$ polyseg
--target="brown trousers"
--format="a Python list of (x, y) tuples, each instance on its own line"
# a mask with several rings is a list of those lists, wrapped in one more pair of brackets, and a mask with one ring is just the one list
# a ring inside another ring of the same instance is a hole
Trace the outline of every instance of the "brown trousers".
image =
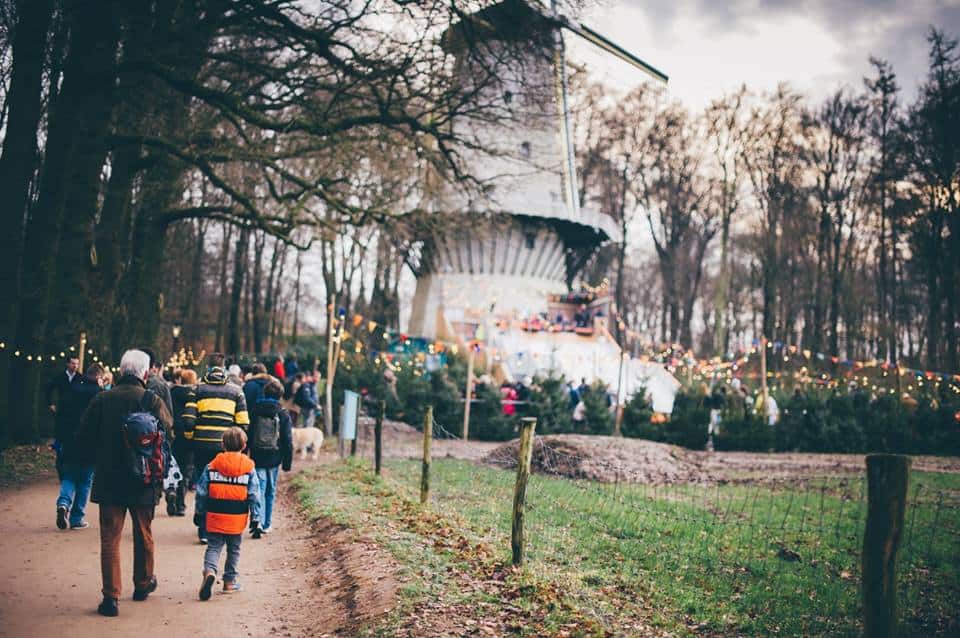
[(139, 506), (105, 505), (101, 504), (99, 517), (100, 525), (101, 555), (101, 565), (104, 597), (119, 599), (121, 592), (121, 576), (120, 543), (127, 510), (133, 523), (134, 563), (133, 580), (135, 588), (142, 589), (148, 586), (154, 574), (154, 543), (151, 526), (154, 515), (154, 506)]

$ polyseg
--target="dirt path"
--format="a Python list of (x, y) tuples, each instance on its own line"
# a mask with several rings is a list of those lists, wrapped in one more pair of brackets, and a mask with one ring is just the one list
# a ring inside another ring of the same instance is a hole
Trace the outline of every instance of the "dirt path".
[(59, 532), (55, 526), (56, 481), (48, 480), (0, 493), (0, 635), (7, 637), (67, 635), (82, 638), (141, 635), (145, 631), (171, 637), (212, 635), (213, 626), (217, 635), (244, 636), (319, 636), (352, 635), (357, 626), (391, 608), (397, 588), (387, 561), (380, 561), (372, 547), (345, 534), (325, 533), (325, 523), (308, 523), (299, 515), (286, 488), (292, 475), (282, 473), (279, 500), (275, 508), (273, 532), (259, 541), (244, 537), (240, 569), (244, 592), (230, 597), (218, 593), (207, 603), (197, 602), (203, 553), (190, 518), (168, 518), (163, 507), (158, 507), (153, 527), (157, 550), (155, 565), (160, 588), (145, 602), (132, 602), (132, 541), (128, 517), (122, 547), (123, 590), (118, 618), (103, 618), (94, 611), (101, 597), (99, 552), (98, 507), (92, 503), (87, 510), (89, 529)]

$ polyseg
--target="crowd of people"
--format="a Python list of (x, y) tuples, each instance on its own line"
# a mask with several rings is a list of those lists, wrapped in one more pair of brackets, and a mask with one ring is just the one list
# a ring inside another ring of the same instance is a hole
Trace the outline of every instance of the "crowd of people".
[(195, 490), (193, 522), (201, 545), (205, 545), (199, 599), (208, 600), (217, 577), (220, 558), (225, 547), (227, 555), (222, 577), (224, 593), (239, 591), (238, 572), (241, 541), (245, 530), (256, 540), (271, 532), (280, 469), (291, 470), (294, 426), (313, 427), (318, 410), (317, 373), (301, 373), (295, 356), (275, 360), (271, 375), (263, 362), (244, 370), (235, 364), (227, 366), (223, 354), (209, 355), (202, 378), (189, 369), (167, 371), (149, 348), (124, 352), (116, 381), (100, 363), (92, 363), (81, 375), (79, 359), (72, 357), (47, 386), (47, 402), (55, 422), (54, 449), (60, 488), (56, 503), (56, 527), (80, 531), (90, 526), (85, 517), (88, 499), (99, 505), (103, 599), (97, 611), (104, 616), (117, 616), (121, 591), (119, 543), (128, 511), (133, 525), (134, 559), (134, 601), (144, 601), (156, 588), (152, 526), (156, 506), (165, 498), (168, 516), (186, 517), (188, 491)]

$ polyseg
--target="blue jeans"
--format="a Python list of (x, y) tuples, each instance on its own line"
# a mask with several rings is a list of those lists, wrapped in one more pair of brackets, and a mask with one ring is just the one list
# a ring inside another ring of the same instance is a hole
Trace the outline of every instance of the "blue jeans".
[(209, 532), (207, 545), (204, 556), (203, 567), (205, 571), (217, 574), (220, 555), (225, 545), (227, 548), (227, 555), (223, 575), (223, 582), (235, 582), (237, 578), (242, 534), (231, 534), (231, 535)]
[(273, 505), (275, 498), (279, 473), (279, 466), (271, 468), (256, 468), (260, 489), (260, 495), (263, 506), (263, 514), (261, 524), (261, 529), (269, 529), (271, 526)]
[(71, 526), (77, 526), (83, 521), (84, 515), (94, 476), (94, 467), (67, 462), (62, 465), (60, 488), (60, 493), (57, 499), (57, 507), (63, 507), (70, 510), (69, 522)]

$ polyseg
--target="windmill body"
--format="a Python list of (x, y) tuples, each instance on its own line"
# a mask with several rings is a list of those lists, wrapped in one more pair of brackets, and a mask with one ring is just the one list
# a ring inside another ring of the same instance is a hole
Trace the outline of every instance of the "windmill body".
[(496, 124), (459, 123), (486, 151), (466, 155), (470, 173), (480, 179), (481, 193), (472, 199), (452, 194), (443, 205), (454, 221), (425, 237), (416, 266), (417, 285), (408, 332), (432, 338), (472, 339), (482, 335), (484, 323), (499, 319), (537, 316), (549, 312), (549, 296), (567, 293), (584, 264), (603, 242), (620, 240), (614, 219), (579, 203), (567, 106), (561, 28), (570, 28), (567, 22), (538, 3), (526, 0), (505, 0), (471, 15), (447, 29), (442, 44), (456, 56), (458, 76), (466, 87), (503, 55), (512, 59), (494, 83), (486, 83), (476, 96), (479, 103), (506, 113)]

